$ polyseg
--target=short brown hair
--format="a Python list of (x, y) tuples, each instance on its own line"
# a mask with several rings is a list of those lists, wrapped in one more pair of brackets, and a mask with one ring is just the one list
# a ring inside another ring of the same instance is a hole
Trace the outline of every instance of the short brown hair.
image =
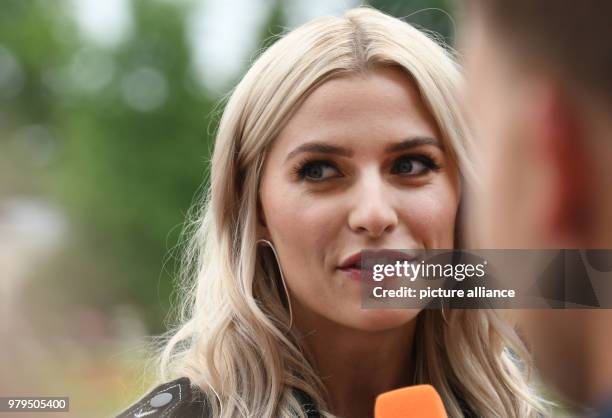
[(475, 6), (495, 30), (519, 52), (531, 53), (550, 64), (558, 67), (558, 72), (612, 102), (612, 1), (608, 0), (463, 0), (468, 13)]

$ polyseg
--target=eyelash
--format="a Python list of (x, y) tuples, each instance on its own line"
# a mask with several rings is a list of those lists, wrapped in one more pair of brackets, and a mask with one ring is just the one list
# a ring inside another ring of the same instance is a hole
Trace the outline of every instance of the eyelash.
[[(328, 178), (317, 180), (306, 177), (307, 170), (314, 165), (319, 164), (334, 168), (336, 171), (340, 171), (335, 163), (329, 160), (319, 159), (312, 159), (306, 158), (295, 166), (293, 173), (298, 179), (312, 182), (314, 183), (329, 180)], [(423, 154), (407, 154), (399, 157), (394, 161), (393, 166), (404, 159), (407, 159), (411, 161), (417, 161), (424, 165), (426, 171), (425, 173), (408, 175), (405, 177), (416, 177), (421, 176), (433, 171), (437, 171), (442, 167), (432, 158)]]

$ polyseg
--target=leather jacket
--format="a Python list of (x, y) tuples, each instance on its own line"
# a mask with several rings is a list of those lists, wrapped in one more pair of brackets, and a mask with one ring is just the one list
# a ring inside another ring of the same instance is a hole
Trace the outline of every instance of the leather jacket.
[[(205, 397), (197, 386), (191, 384), (190, 380), (186, 376), (160, 385), (115, 417), (118, 418), (206, 418), (211, 416), (210, 412), (210, 408)], [(320, 417), (319, 413), (316, 409), (309, 396), (299, 390), (294, 391), (308, 417)]]

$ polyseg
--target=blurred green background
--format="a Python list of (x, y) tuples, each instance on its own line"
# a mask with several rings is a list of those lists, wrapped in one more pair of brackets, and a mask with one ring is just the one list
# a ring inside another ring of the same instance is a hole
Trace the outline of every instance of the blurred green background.
[[(162, 333), (167, 323), (184, 219), (203, 183), (214, 132), (222, 110), (222, 100), (269, 38), (320, 15), (337, 14), (363, 3), (355, 1), (309, 0), (292, 1), (274, 0), (0, 0), (0, 338), (3, 356), (0, 360), (0, 395), (70, 395), (72, 412), (61, 416), (107, 416), (123, 407), (147, 387), (147, 375), (142, 373), (146, 336)], [(452, 44), (454, 28), (447, 0), (373, 0), (367, 3), (416, 25), (437, 32)]]

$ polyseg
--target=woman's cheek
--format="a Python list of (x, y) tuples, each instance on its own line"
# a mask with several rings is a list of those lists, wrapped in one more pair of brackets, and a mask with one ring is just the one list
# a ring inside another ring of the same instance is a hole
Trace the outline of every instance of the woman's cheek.
[(454, 243), (455, 219), (458, 206), (458, 199), (454, 190), (444, 187), (432, 187), (407, 196), (402, 204), (400, 217), (416, 240), (421, 243), (427, 248), (452, 248)]
[(275, 235), (279, 242), (292, 256), (308, 254), (311, 259), (315, 259), (319, 253), (323, 252), (337, 230), (338, 216), (337, 204), (332, 203), (332, 199), (288, 191), (287, 193), (277, 193), (277, 198), (270, 207), (272, 211), (270, 228), (273, 236)]

